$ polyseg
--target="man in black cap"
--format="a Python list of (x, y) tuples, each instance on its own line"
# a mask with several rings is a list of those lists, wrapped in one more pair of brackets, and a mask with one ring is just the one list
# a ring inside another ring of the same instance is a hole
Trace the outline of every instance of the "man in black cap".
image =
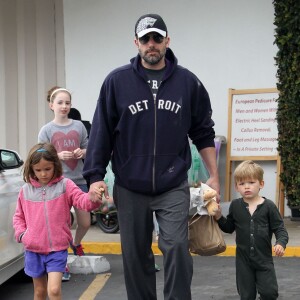
[(105, 189), (105, 200), (108, 196), (107, 187), (103, 180), (108, 162), (112, 159), (112, 167), (115, 174), (115, 182), (113, 195), (118, 211), (126, 288), (128, 300), (145, 300), (156, 299), (156, 283), (154, 257), (151, 249), (153, 228), (153, 211), (160, 227), (158, 245), (163, 254), (165, 276), (164, 299), (191, 300), (191, 285), (193, 269), (188, 243), (188, 219), (190, 203), (190, 193), (186, 174), (191, 164), (191, 157), (189, 139), (195, 144), (203, 159), (210, 175), (207, 184), (219, 192), (219, 181), (214, 144), (215, 133), (213, 128), (212, 111), (209, 96), (205, 88), (198, 78), (188, 70), (178, 65), (176, 57), (169, 47), (170, 41), (166, 24), (158, 14), (147, 14), (139, 18), (135, 26), (135, 42), (139, 53), (130, 63), (111, 72), (103, 83), (94, 116), (90, 138), (85, 161), (84, 174), (92, 189), (95, 185)]

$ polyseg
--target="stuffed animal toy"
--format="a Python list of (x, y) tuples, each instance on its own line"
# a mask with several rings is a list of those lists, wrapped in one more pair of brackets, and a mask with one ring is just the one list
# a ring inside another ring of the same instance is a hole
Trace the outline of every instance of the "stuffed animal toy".
[(210, 216), (214, 216), (215, 215), (217, 210), (218, 210), (218, 204), (216, 200), (217, 192), (213, 189), (207, 185), (203, 183), (201, 183), (200, 190), (200, 194), (202, 194), (204, 207), (206, 208), (208, 213)]

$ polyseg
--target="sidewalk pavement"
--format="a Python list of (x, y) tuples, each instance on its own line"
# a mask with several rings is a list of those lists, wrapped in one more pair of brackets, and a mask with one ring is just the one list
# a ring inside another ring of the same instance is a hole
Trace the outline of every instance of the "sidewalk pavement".
[[(82, 243), (86, 254), (102, 255), (103, 254), (121, 254), (120, 233), (116, 233), (112, 234), (105, 233), (96, 225), (92, 225), (84, 238)], [(286, 249), (284, 257), (300, 257), (300, 221), (292, 221), (288, 218), (284, 218), (284, 222), (289, 235), (289, 242)], [(219, 256), (235, 256), (235, 233), (231, 234), (222, 233), (223, 234), (227, 247), (226, 251)], [(154, 241), (152, 246), (154, 254), (161, 255), (161, 252), (158, 247), (157, 242)], [(73, 228), (72, 231), (74, 237), (75, 231)]]

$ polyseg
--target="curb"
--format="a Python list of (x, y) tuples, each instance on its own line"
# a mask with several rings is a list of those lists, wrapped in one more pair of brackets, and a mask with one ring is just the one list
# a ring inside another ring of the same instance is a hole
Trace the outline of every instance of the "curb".
[[(83, 242), (82, 244), (85, 253), (100, 255), (105, 254), (114, 254), (118, 255), (122, 254), (120, 242)], [(300, 246), (291, 246), (286, 248), (285, 253), (283, 257), (300, 257)], [(217, 255), (218, 256), (235, 256), (236, 246), (231, 245), (227, 245), (226, 251), (222, 253)], [(152, 250), (155, 255), (162, 255), (161, 251), (159, 250), (158, 245), (157, 243), (153, 243), (152, 246)], [(69, 253), (72, 254), (73, 252), (69, 247)]]
[(68, 265), (70, 273), (77, 274), (92, 274), (104, 273), (110, 271), (110, 264), (106, 258), (102, 256), (92, 256), (86, 255), (82, 256), (68, 255), (67, 265)]

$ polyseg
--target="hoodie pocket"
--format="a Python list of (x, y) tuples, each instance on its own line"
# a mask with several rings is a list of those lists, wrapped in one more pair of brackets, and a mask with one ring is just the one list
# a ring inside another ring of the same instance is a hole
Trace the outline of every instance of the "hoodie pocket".
[(157, 177), (156, 180), (157, 184), (157, 188), (159, 191), (164, 190), (168, 190), (168, 189), (176, 186), (180, 183), (187, 178), (187, 172), (188, 170), (186, 162), (180, 157), (176, 155), (170, 155), (166, 156), (162, 155), (157, 157), (156, 162)]
[(152, 183), (153, 157), (146, 155), (139, 156), (131, 156), (119, 171), (119, 177), (123, 184), (129, 189), (142, 192), (148, 192), (152, 190)]

